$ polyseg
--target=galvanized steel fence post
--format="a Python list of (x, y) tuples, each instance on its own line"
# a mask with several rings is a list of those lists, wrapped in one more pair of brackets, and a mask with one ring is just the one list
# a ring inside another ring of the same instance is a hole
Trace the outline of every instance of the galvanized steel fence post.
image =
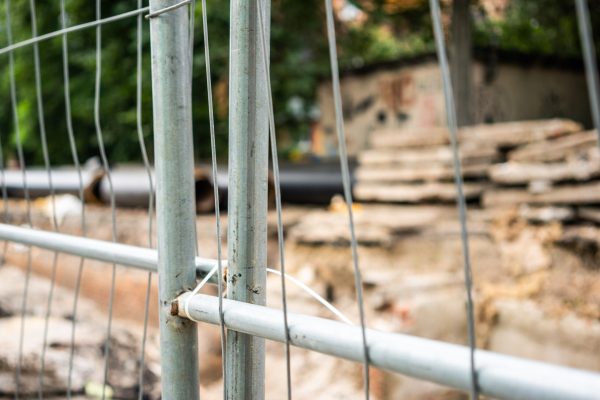
[[(162, 398), (166, 400), (177, 399), (195, 399), (199, 398), (197, 333), (196, 322), (170, 315), (171, 301), (184, 291), (195, 287), (195, 220), (191, 110), (191, 86), (188, 6), (183, 6), (160, 14), (150, 19), (152, 67), (153, 109), (156, 177), (157, 246), (158, 250), (160, 342), (162, 371)], [(150, 7), (153, 12), (177, 4), (179, 0), (150, 0)]]
[[(266, 77), (259, 28), (257, 1), (261, 1), (265, 34), (269, 38), (270, 0), (232, 0), (230, 18), (229, 160), (228, 233), (228, 299), (262, 305), (266, 304), (266, 272), (268, 185), (268, 103)], [(229, 330), (227, 338), (226, 381), (228, 399), (264, 399), (264, 339)]]

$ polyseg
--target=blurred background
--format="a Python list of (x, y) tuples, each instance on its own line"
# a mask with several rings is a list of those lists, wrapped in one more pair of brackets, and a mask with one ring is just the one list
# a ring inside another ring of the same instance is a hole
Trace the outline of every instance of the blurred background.
[[(442, 13), (457, 107), (473, 272), (477, 342), (478, 348), (600, 372), (600, 153), (592, 121), (574, 2), (546, 0), (441, 0)], [(441, 76), (436, 55), (428, 0), (334, 0), (344, 119), (351, 169), (360, 260), (364, 280), (367, 323), (371, 328), (462, 344), (467, 343), (463, 262)], [(280, 160), (287, 271), (331, 302), (353, 321), (358, 322), (346, 212), (339, 166), (323, 0), (272, 0), (271, 73)], [(136, 123), (136, 23), (130, 18), (102, 26), (101, 124), (116, 195), (117, 242), (140, 246), (155, 245), (154, 216), (148, 213), (149, 184), (143, 168)], [(218, 183), (210, 177), (209, 121), (200, 4), (196, 6), (193, 81), (193, 114), (198, 244), (200, 257), (216, 257), (214, 190), (222, 196), (224, 249), (226, 258), (227, 201), (229, 2), (207, 0), (219, 170)], [(111, 397), (158, 399), (160, 392), (156, 276), (152, 282), (144, 387), (138, 387), (147, 273), (118, 267), (109, 376)], [(110, 241), (112, 232), (109, 188), (106, 173), (98, 162), (99, 150), (94, 123), (95, 29), (69, 34), (69, 65), (73, 122), (79, 160), (83, 161), (87, 236)], [(56, 213), (61, 233), (81, 235), (80, 202), (65, 118), (61, 42), (59, 38), (40, 43), (42, 90), (50, 158), (56, 187)], [(110, 266), (87, 259), (84, 267), (72, 389), (81, 398), (96, 398), (101, 387)], [(53, 209), (40, 141), (32, 47), (15, 50), (18, 117), (31, 196), (34, 227), (52, 231)], [(12, 243), (4, 246), (0, 280), (0, 333), (0, 364), (0, 398), (12, 398), (23, 287), (29, 257), (27, 247)], [(292, 369), (295, 399), (362, 399), (361, 365), (293, 348)], [(46, 360), (46, 391), (57, 398), (65, 398), (73, 298), (80, 259), (59, 254)], [(33, 247), (30, 296), (26, 312), (24, 393), (36, 395), (42, 346), (42, 329), (52, 274), (52, 252)], [(0, 136), (5, 167), (2, 178), (9, 199), (2, 199), (3, 222), (18, 225), (28, 224), (10, 99), (8, 57), (0, 55)], [(464, 393), (372, 368), (373, 399), (467, 399)], [(220, 399), (222, 382), (219, 328), (200, 324), (201, 392), (206, 399)], [(151, 162), (153, 147), (149, 30), (145, 21), (143, 32), (142, 129)], [(267, 398), (285, 398), (284, 352), (281, 344), (267, 343)], [(334, 318), (302, 290), (291, 284), (288, 290), (290, 311)], [(12, 1), (13, 43), (32, 37), (28, 1)], [(59, 2), (37, 3), (38, 33), (60, 30)], [(95, 20), (95, 9), (88, 0), (66, 0), (69, 26)], [(268, 265), (278, 268), (276, 214), (271, 203), (268, 224)], [(137, 1), (102, 1), (103, 18), (135, 9)], [(597, 50), (600, 45), (600, 2), (588, 1)], [(271, 275), (268, 282), (268, 306), (280, 307), (279, 278)], [(0, 47), (7, 46), (5, 18), (0, 16)]]
[[(462, 124), (560, 117), (571, 118), (589, 127), (591, 123), (574, 4), (569, 1), (482, 0), (467, 2), (442, 1), (444, 20), (451, 54), (460, 52), (463, 70), (470, 70), (466, 108), (458, 107)], [(428, 4), (421, 0), (382, 0), (360, 1), (336, 0), (335, 5), (339, 60), (344, 78), (344, 106), (351, 153), (363, 148), (370, 131), (379, 126), (399, 127), (444, 125), (444, 111)], [(323, 2), (316, 0), (275, 0), (272, 4), (271, 60), (277, 129), (281, 155), (291, 160), (334, 157), (336, 150), (333, 131)], [(101, 120), (110, 160), (115, 163), (141, 161), (135, 133), (135, 74), (136, 24), (127, 19), (103, 26)], [(74, 126), (78, 134), (78, 149), (82, 160), (98, 155), (92, 116), (95, 66), (95, 32), (92, 28), (69, 36), (71, 86)], [(61, 41), (53, 40), (40, 45), (44, 103), (53, 165), (71, 163), (67, 139), (62, 84)], [(208, 10), (219, 154), (224, 162), (227, 154), (229, 3), (208, 0)], [(34, 81), (32, 77), (32, 50), (31, 46), (15, 53), (19, 100), (19, 116), (27, 160), (31, 165), (42, 162), (38, 131)], [(209, 157), (208, 115), (201, 25), (196, 23), (194, 67), (194, 123), (197, 159), (205, 161)], [(149, 31), (144, 25), (144, 130), (148, 147), (152, 148)], [(39, 1), (37, 17), (38, 33), (43, 34), (60, 28), (59, 4)], [(28, 2), (16, 2), (12, 5), (14, 42), (32, 36)], [(95, 19), (94, 9), (84, 0), (67, 0), (68, 25), (74, 25)], [(133, 1), (107, 1), (102, 4), (104, 17), (128, 11), (135, 5)], [(0, 106), (0, 127), (6, 135), (13, 135), (9, 101)], [(0, 77), (0, 91), (8, 93), (8, 68), (3, 68)], [(597, 2), (589, 2), (593, 27), (600, 19)], [(4, 159), (16, 159), (9, 146)], [(6, 45), (5, 25), (0, 41)], [(456, 45), (451, 38), (463, 35)], [(198, 20), (202, 11), (199, 5), (196, 10)]]

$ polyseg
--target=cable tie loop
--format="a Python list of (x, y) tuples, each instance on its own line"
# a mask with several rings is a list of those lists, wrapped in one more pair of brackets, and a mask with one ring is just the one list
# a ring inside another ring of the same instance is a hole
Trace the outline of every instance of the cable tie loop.
[(189, 310), (189, 302), (192, 297), (195, 296), (217, 271), (219, 266), (214, 266), (210, 271), (204, 278), (193, 290), (190, 294), (184, 301), (183, 307), (185, 315), (188, 319), (196, 322), (200, 322), (191, 317)]

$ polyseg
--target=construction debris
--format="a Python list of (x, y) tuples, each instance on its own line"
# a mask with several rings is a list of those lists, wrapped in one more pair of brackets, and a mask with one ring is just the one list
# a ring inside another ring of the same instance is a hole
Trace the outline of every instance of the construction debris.
[(551, 186), (541, 189), (535, 190), (535, 188), (529, 189), (496, 188), (485, 191), (483, 195), (482, 204), (484, 207), (507, 206), (514, 206), (522, 204), (587, 205), (600, 204), (600, 181), (596, 181), (580, 185), (573, 185)]
[[(356, 179), (363, 182), (408, 182), (431, 181), (446, 181), (452, 179), (453, 175), (453, 168), (449, 165), (434, 165), (424, 165), (418, 168), (400, 168), (388, 166), (366, 167), (365, 166), (358, 168), (355, 172)], [(482, 178), (486, 176), (488, 164), (474, 164), (464, 166), (463, 171), (463, 176), (470, 178)]]
[(582, 152), (594, 147), (597, 143), (598, 137), (596, 131), (588, 131), (584, 132), (579, 132), (575, 133), (549, 141), (540, 141), (531, 143), (520, 147), (512, 151), (507, 156), (510, 161), (524, 162), (522, 161), (537, 162), (554, 162), (564, 160), (572, 159)]
[[(489, 147), (493, 146), (501, 148), (512, 148), (526, 144), (550, 139), (582, 131), (582, 125), (570, 120), (554, 119), (552, 120), (543, 120), (525, 121), (490, 124), (485, 124), (462, 128), (459, 133), (459, 139), (461, 143), (466, 142), (480, 143)], [(372, 133), (370, 138), (371, 148), (418, 148), (449, 143), (449, 134), (447, 128), (430, 128), (414, 129), (404, 132), (385, 130)]]
[[(452, 154), (451, 149), (446, 145), (441, 146), (430, 146), (421, 148), (409, 149), (403, 149), (399, 151), (395, 148), (377, 148), (366, 150), (360, 153), (358, 157), (358, 160), (361, 166), (382, 165), (390, 165), (413, 166), (430, 165), (436, 163), (446, 166), (452, 166)], [(461, 161), (463, 165), (467, 165), (483, 163), (490, 163), (499, 159), (500, 155), (496, 148), (489, 146), (475, 146), (467, 144), (461, 147)]]
[[(514, 122), (466, 127), (459, 131), (460, 150), (465, 196), (474, 206), (489, 207), (505, 207), (531, 206), (523, 209), (524, 217), (532, 221), (577, 220), (599, 221), (592, 210), (576, 213), (572, 210), (549, 216), (548, 209), (576, 205), (589, 207), (600, 204), (600, 152), (597, 147), (597, 136), (595, 131), (582, 131), (581, 124), (568, 120), (549, 120)], [(355, 197), (360, 201), (391, 203), (442, 202), (450, 203), (456, 201), (456, 189), (453, 181), (454, 175), (448, 130), (443, 128), (406, 131), (374, 131), (370, 137), (371, 148), (358, 156), (359, 165), (356, 171)], [(547, 207), (544, 215), (532, 216), (533, 208)]]
[(512, 162), (497, 164), (489, 168), (489, 175), (492, 182), (502, 185), (525, 185), (533, 181), (542, 181), (554, 183), (569, 181), (579, 181), (584, 182), (600, 176), (600, 158), (598, 152), (594, 152), (595, 158), (588, 160), (578, 160), (573, 162), (543, 163), (526, 163)]
[[(450, 202), (456, 200), (456, 189), (453, 183), (435, 182), (426, 182), (414, 184), (359, 183), (355, 186), (354, 193), (357, 199), (364, 201), (375, 201), (393, 203), (393, 202), (404, 203), (443, 202)], [(464, 194), (467, 199), (479, 198), (483, 191), (484, 187), (482, 184), (470, 183), (464, 185)]]
[[(28, 305), (23, 321), (21, 317), (22, 285), (18, 283), (25, 282), (25, 275), (21, 270), (7, 266), (0, 266), (0, 332), (11, 333), (0, 335), (0, 395), (14, 395), (16, 388), (15, 374), (17, 363), (21, 362), (21, 372), (19, 382), (19, 392), (22, 397), (31, 398), (41, 393), (40, 381), (41, 363), (44, 345), (45, 317), (49, 286), (49, 281), (34, 275), (30, 277)], [(79, 302), (74, 346), (73, 367), (71, 374), (71, 390), (73, 395), (88, 394), (91, 388), (104, 386), (104, 356), (103, 351), (106, 335), (106, 316), (86, 298), (80, 298)], [(47, 396), (66, 396), (69, 379), (69, 367), (72, 325), (73, 292), (57, 286), (54, 291), (52, 312), (48, 320), (43, 381), (43, 393)], [(111, 345), (107, 391), (112, 392), (115, 398), (136, 398), (138, 394), (139, 361), (141, 353), (141, 339), (139, 327), (114, 321), (110, 339)], [(160, 367), (158, 359), (158, 344), (154, 336), (147, 341), (144, 368), (144, 398), (155, 399), (160, 397)], [(19, 345), (22, 320), (24, 324), (23, 349), (21, 361), (19, 361)]]
[[(600, 361), (596, 355), (600, 338), (600, 180), (595, 132), (578, 132), (581, 126), (570, 121), (555, 120), (482, 126), (461, 131), (461, 149), (469, 206), (468, 221), (479, 348), (600, 371)], [(455, 201), (452, 160), (445, 128), (427, 138), (427, 132), (411, 132), (406, 135), (390, 132), (371, 142), (380, 144), (360, 155), (354, 191), (360, 202), (353, 205), (368, 327), (388, 331), (401, 332), (465, 345), (466, 319), (464, 304), (463, 259)], [(286, 271), (329, 300), (353, 321), (357, 321), (352, 258), (346, 204), (338, 198), (326, 209), (284, 207)], [(358, 398), (361, 366), (294, 348), (293, 367), (296, 398)], [(80, 320), (73, 384), (77, 394), (94, 394), (103, 383), (97, 372), (106, 321)], [(46, 386), (58, 395), (64, 393), (64, 370), (57, 368), (67, 354), (72, 294), (57, 290), (51, 320), (51, 346), (48, 350)], [(115, 358), (109, 383), (115, 397), (134, 397), (139, 338), (117, 327), (114, 332)], [(373, 399), (462, 398), (460, 394), (373, 368)], [(33, 278), (26, 321), (27, 365), (33, 372), (24, 378), (28, 394), (37, 394), (41, 317), (45, 309), (48, 281), (38, 286)], [(204, 398), (221, 396), (219, 328), (212, 334), (203, 326), (201, 343), (209, 343), (201, 358)], [(8, 277), (0, 272), (0, 312), (0, 330), (17, 331), (19, 304), (23, 277)], [(119, 241), (146, 246), (148, 223), (140, 210), (119, 210)], [(117, 285), (133, 295), (115, 306), (115, 317), (123, 316), (125, 307), (138, 317), (142, 314), (141, 288), (145, 288), (146, 274), (138, 276), (120, 271)], [(268, 387), (284, 394), (284, 356), (281, 344), (267, 343)], [(330, 317), (329, 312), (293, 285), (287, 292), (290, 310)], [(109, 209), (98, 206), (86, 207), (92, 237), (109, 240)], [(0, 381), (13, 382), (15, 338), (0, 338)], [(200, 216), (197, 228), (202, 252), (216, 251), (213, 216)], [(102, 266), (95, 265), (85, 270), (94, 285), (83, 285), (81, 294), (103, 305), (104, 292), (94, 293), (101, 284)], [(157, 386), (156, 354), (148, 356), (145, 395), (153, 399)], [(281, 298), (279, 277), (272, 276), (267, 286), (269, 306), (277, 307)], [(78, 234), (79, 218), (67, 214), (60, 231)], [(10, 245), (7, 259), (25, 267), (25, 253)], [(24, 223), (25, 210), (10, 202), (11, 222)], [(33, 271), (49, 271), (38, 266), (52, 258), (33, 250)], [(34, 206), (34, 222), (49, 227), (49, 218)], [(76, 260), (61, 261), (57, 283), (70, 263), (77, 267)], [(276, 214), (270, 213), (269, 231), (276, 232)], [(271, 251), (268, 265), (277, 268), (277, 253)], [(95, 314), (83, 301), (80, 316)], [(156, 314), (151, 311), (151, 321), (156, 322)]]
[(459, 138), (460, 142), (475, 142), (492, 144), (499, 148), (505, 149), (519, 146), (535, 142), (539, 142), (556, 138), (578, 132), (582, 130), (582, 125), (574, 121), (561, 119), (554, 119), (550, 120), (544, 120), (522, 121), (478, 125), (470, 127), (462, 128), (459, 133)]

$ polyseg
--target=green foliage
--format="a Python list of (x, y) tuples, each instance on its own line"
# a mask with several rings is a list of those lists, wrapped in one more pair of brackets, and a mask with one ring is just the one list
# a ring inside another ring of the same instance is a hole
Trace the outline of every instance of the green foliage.
[(391, 61), (403, 58), (410, 57), (432, 52), (435, 50), (431, 35), (426, 35), (423, 33), (413, 33), (405, 34), (399, 39), (394, 36), (390, 31), (384, 28), (376, 26), (369, 26), (358, 28), (352, 28), (347, 31), (340, 43), (344, 49), (340, 54), (340, 64), (344, 67), (358, 67), (376, 62), (380, 62)]
[(429, 16), (429, 10), (427, 1), (410, 1), (411, 6), (404, 8), (400, 7), (393, 8), (384, 0), (366, 2), (358, 1), (352, 1), (353, 4), (367, 14), (368, 18), (361, 24), (350, 25), (348, 29), (342, 30), (338, 36), (338, 42), (341, 48), (340, 55), (340, 66), (345, 67), (360, 66), (380, 62), (391, 61), (435, 51), (431, 22)]
[[(327, 79), (330, 73), (326, 38), (323, 0), (274, 0), (272, 4), (271, 67), (274, 103), (280, 143), (287, 147), (308, 136), (316, 114), (316, 89), (321, 79)], [(434, 52), (428, 1), (352, 1), (368, 13), (368, 17), (356, 23), (337, 23), (338, 52), (342, 69)], [(135, 17), (101, 26), (102, 44), (100, 122), (109, 158), (113, 162), (139, 162), (141, 158), (136, 129), (136, 58), (137, 26)], [(475, 21), (475, 44), (479, 46), (496, 46), (502, 49), (527, 53), (579, 57), (580, 51), (573, 2), (513, 0), (504, 19), (492, 22), (479, 13)], [(73, 121), (79, 156), (83, 160), (98, 155), (93, 99), (96, 67), (96, 30), (92, 28), (68, 34), (70, 86)], [(72, 162), (68, 141), (63, 87), (62, 42), (60, 37), (40, 43), (43, 105), (52, 165), (68, 164)], [(229, 2), (208, 0), (208, 14), (218, 151), (222, 159), (227, 155), (227, 95), (229, 44)], [(33, 64), (33, 47), (29, 46), (14, 52), (18, 119), (27, 165), (41, 165), (42, 161)], [(193, 78), (193, 118), (196, 158), (200, 160), (209, 158), (209, 125), (200, 4), (196, 4), (195, 42)], [(15, 158), (15, 129), (10, 102), (8, 54), (0, 56), (0, 88), (4, 101), (0, 102), (0, 134), (6, 159)], [(146, 145), (152, 154), (152, 111), (150, 73), (150, 45), (148, 23), (144, 18), (142, 35), (143, 51), (143, 129)], [(11, 0), (13, 43), (31, 38), (29, 1)], [(38, 35), (60, 29), (60, 1), (37, 2)], [(69, 26), (95, 20), (95, 10), (91, 0), (66, 0)], [(103, 0), (101, 16), (106, 17), (131, 10), (138, 3), (133, 1)], [(596, 43), (600, 43), (600, 2), (589, 2), (596, 36)], [(0, 46), (5, 46), (7, 29), (4, 13), (7, 0), (0, 1)]]
[[(497, 21), (491, 21), (485, 18), (481, 18), (476, 22), (475, 39), (475, 45), (488, 46), (492, 45), (504, 50), (536, 55), (550, 55), (562, 58), (579, 58), (581, 54), (578, 26), (575, 12), (574, 1), (568, 1), (538, 0), (534, 1), (522, 0), (513, 0), (510, 5), (504, 18)], [(600, 42), (600, 3), (589, 0), (590, 13), (595, 31), (596, 44)]]
[[(323, 9), (320, 1), (275, 0), (273, 4), (271, 49), (274, 102), (280, 135), (293, 139), (308, 135), (311, 122), (310, 111), (314, 103), (315, 89), (321, 76), (327, 72)], [(136, 56), (137, 26), (135, 17), (101, 26), (102, 41), (100, 123), (110, 162), (139, 162), (141, 157), (136, 130)], [(82, 161), (99, 154), (94, 118), (94, 104), (96, 61), (96, 29), (92, 28), (68, 34), (69, 55), (70, 92), (73, 122), (79, 156)], [(40, 48), (44, 118), (53, 165), (73, 163), (68, 143), (63, 83), (62, 44), (60, 37), (40, 43)], [(216, 0), (209, 0), (207, 5), (211, 53), (212, 81), (214, 89), (218, 153), (223, 157), (227, 155), (227, 91), (229, 44), (229, 3)], [(15, 51), (15, 75), (17, 86), (17, 105), (19, 126), (27, 165), (41, 165), (42, 161), (34, 76), (33, 47), (29, 46)], [(193, 63), (193, 118), (196, 158), (206, 160), (210, 155), (209, 123), (200, 2), (197, 2), (195, 21), (195, 45)], [(8, 55), (2, 55), (0, 62), (0, 93), (4, 93), (4, 100), (0, 105), (0, 133), (6, 159), (16, 159), (15, 132), (9, 93)], [(152, 154), (152, 136), (149, 29), (147, 20), (143, 20), (143, 129), (146, 145)], [(31, 38), (29, 2), (12, 0), (11, 4), (13, 43)], [(60, 29), (60, 2), (54, 1), (37, 3), (38, 35)], [(93, 3), (88, 0), (67, 0), (68, 25), (72, 26), (96, 19)], [(133, 1), (102, 1), (102, 16), (106, 17), (132, 10)], [(6, 46), (5, 0), (0, 4), (0, 45)], [(288, 110), (287, 103), (294, 98), (302, 99), (302, 112)]]
[[(100, 116), (100, 124), (111, 161), (141, 160), (137, 139), (135, 114), (136, 60), (136, 24), (134, 19), (116, 22), (102, 27), (101, 34), (102, 42)], [(95, 56), (96, 30), (92, 28), (68, 35), (70, 86), (73, 124), (80, 159), (84, 160), (98, 154), (93, 108), (96, 60)], [(44, 116), (52, 165), (72, 163), (67, 133), (62, 56), (62, 39), (60, 37), (39, 43)], [(33, 59), (33, 45), (14, 51), (16, 91), (20, 131), (24, 147), (26, 163), (30, 165), (40, 165), (42, 161)], [(5, 144), (12, 145), (4, 151), (8, 157), (15, 158), (15, 130), (9, 94), (9, 78), (8, 55), (3, 55), (2, 60), (0, 91), (5, 96), (0, 109), (0, 134)], [(28, 1), (11, 1), (11, 11), (13, 43), (31, 38), (31, 24)], [(39, 35), (61, 29), (59, 1), (53, 2), (37, 2), (37, 26)], [(87, 1), (66, 1), (69, 25), (75, 25), (95, 19), (94, 9)], [(149, 66), (149, 55), (147, 50), (144, 55), (144, 111), (143, 126), (147, 144), (151, 144), (151, 136)], [(115, 15), (129, 10), (131, 6), (121, 2), (102, 2), (103, 16)], [(2, 18), (2, 44), (6, 45), (6, 19)], [(148, 49), (149, 36), (146, 28), (143, 32), (144, 49)], [(0, 15), (4, 18), (4, 2)]]

